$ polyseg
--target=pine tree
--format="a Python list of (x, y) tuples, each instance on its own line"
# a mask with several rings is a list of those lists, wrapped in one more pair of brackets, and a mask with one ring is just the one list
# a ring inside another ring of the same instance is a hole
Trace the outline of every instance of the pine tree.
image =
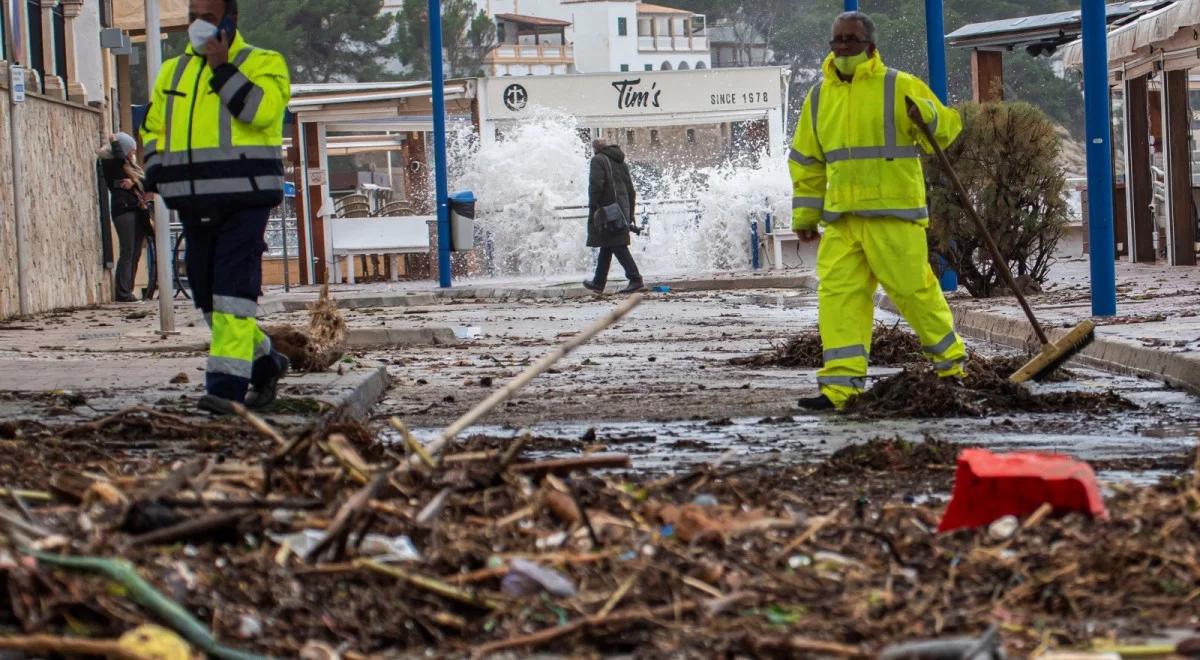
[[(473, 77), (483, 74), (483, 59), (496, 44), (496, 26), (486, 12), (477, 8), (473, 0), (442, 0), (442, 26), (445, 73), (446, 77)], [(408, 69), (407, 77), (415, 79), (428, 79), (430, 70), (428, 40), (428, 9), (426, 0), (406, 0), (396, 16), (396, 37), (392, 47), (395, 55)]]
[(382, 0), (240, 0), (240, 28), (252, 44), (281, 52), (288, 59), (294, 83), (375, 81), (384, 78), (381, 60), (389, 34), (390, 18), (381, 14)]

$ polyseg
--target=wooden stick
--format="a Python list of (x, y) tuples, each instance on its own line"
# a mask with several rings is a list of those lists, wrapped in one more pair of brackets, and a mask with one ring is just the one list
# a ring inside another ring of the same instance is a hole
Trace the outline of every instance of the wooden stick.
[(494, 610), (501, 608), (502, 604), (496, 601), (459, 588), (435, 578), (408, 572), (394, 566), (382, 564), (373, 560), (365, 559), (356, 560), (355, 565), (381, 574), (393, 577), (413, 586), (461, 603), (481, 608)]
[(193, 479), (203, 473), (209, 461), (205, 458), (197, 458), (185, 463), (168, 474), (159, 485), (150, 490), (144, 499), (152, 502), (157, 501), (164, 497), (175, 494)]
[(44, 538), (52, 535), (52, 532), (33, 523), (28, 523), (18, 515), (8, 509), (0, 504), (0, 523), (3, 523), (32, 536), (39, 538)]
[(501, 471), (507, 469), (522, 449), (532, 438), (532, 432), (526, 428), (520, 434), (505, 451), (499, 463), (498, 468)]
[(78, 638), (58, 637), (47, 635), (32, 635), (28, 636), (0, 636), (0, 649), (34, 653), (45, 653), (96, 656), (118, 660), (147, 660), (145, 656), (123, 648), (116, 640), (91, 640)]
[[(643, 294), (634, 294), (584, 331), (571, 338), (555, 350), (532, 365), (446, 428), (427, 448), (430, 454), (438, 454), (461, 432), (472, 425), (501, 403), (507, 400), (535, 378), (551, 368), (567, 355), (593, 338), (628, 314), (644, 300)], [(421, 459), (415, 455), (410, 461), (415, 462)]]
[(578, 469), (621, 468), (631, 466), (630, 456), (623, 454), (598, 454), (573, 458), (553, 459), (542, 461), (512, 465), (510, 470), (517, 473), (536, 474), (565, 474)]
[(187, 520), (181, 523), (136, 536), (130, 539), (130, 546), (136, 546), (154, 544), (164, 544), (195, 537), (215, 531), (235, 526), (247, 515), (243, 512), (216, 514), (193, 520)]
[(349, 534), (354, 522), (359, 519), (358, 515), (388, 482), (387, 473), (379, 473), (369, 483), (348, 498), (344, 504), (340, 507), (333, 520), (326, 530), (326, 535), (317, 545), (313, 547), (305, 557), (306, 563), (312, 564), (328, 549), (333, 546), (341, 547), (344, 540)]
[(261, 434), (272, 440), (280, 447), (284, 447), (289, 444), (284, 437), (264, 420), (260, 417), (246, 408), (243, 404), (236, 402), (231, 402), (231, 406), (235, 413), (249, 424), (253, 428)]
[(445, 487), (434, 496), (430, 501), (418, 514), (414, 522), (421, 526), (425, 526), (432, 522), (436, 517), (440, 515), (453, 491), (452, 487)]
[(405, 444), (428, 468), (436, 468), (436, 463), (433, 458), (423, 445), (414, 437), (406, 425), (398, 418), (394, 416), (389, 419), (389, 423), (394, 429), (400, 433)]
[(626, 579), (610, 597), (602, 607), (596, 614), (596, 616), (603, 617), (609, 615), (625, 596), (633, 585), (640, 577), (645, 567), (642, 568), (629, 575)]
[(472, 650), (471, 657), (482, 658), (493, 653), (512, 648), (531, 647), (546, 643), (588, 627), (624, 624), (643, 619), (651, 619), (689, 613), (702, 605), (694, 600), (682, 603), (667, 605), (651, 609), (639, 606), (633, 607), (603, 616), (588, 616), (563, 625), (544, 629), (534, 633), (514, 636), (506, 639), (483, 644)]
[(45, 501), (53, 501), (54, 497), (52, 493), (44, 491), (17, 489), (10, 489), (0, 488), (0, 496), (7, 497), (14, 495), (26, 500)]
[(836, 519), (837, 515), (841, 512), (843, 507), (839, 507), (827, 515), (815, 517), (805, 530), (797, 537), (782, 548), (775, 556), (775, 560), (778, 561), (783, 559), (794, 550), (814, 538), (825, 527)]
[(296, 509), (305, 510), (321, 508), (328, 503), (324, 501), (313, 499), (218, 499), (202, 500), (181, 498), (160, 498), (160, 503), (169, 506), (179, 508), (195, 508), (232, 509)]
[(355, 449), (351, 446), (347, 437), (343, 434), (335, 433), (329, 436), (327, 442), (327, 449), (347, 471), (353, 479), (361, 484), (368, 483), (372, 469)]

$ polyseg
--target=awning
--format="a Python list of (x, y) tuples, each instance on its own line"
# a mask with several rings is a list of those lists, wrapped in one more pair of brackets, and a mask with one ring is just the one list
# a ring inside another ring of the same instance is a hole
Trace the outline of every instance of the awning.
[[(1179, 0), (1173, 4), (1146, 14), (1131, 22), (1108, 32), (1108, 55), (1110, 68), (1149, 57), (1152, 49), (1169, 49), (1185, 46), (1177, 42), (1180, 33), (1186, 31), (1191, 33), (1188, 46), (1193, 47), (1200, 46), (1200, 34), (1195, 30), (1200, 24), (1200, 0)], [(1063, 47), (1063, 63), (1067, 68), (1082, 69), (1082, 40), (1077, 40)]]
[(692, 11), (652, 4), (639, 2), (637, 6), (637, 13), (642, 14), (673, 15), (681, 15), (694, 16), (699, 15)]
[(494, 14), (494, 18), (499, 21), (504, 21), (534, 27), (540, 27), (555, 28), (568, 27), (573, 24), (569, 21), (539, 17), (505, 13)]
[(161, 28), (164, 32), (169, 31), (176, 31), (186, 29), (188, 22), (188, 0), (112, 0), (113, 16), (113, 27), (121, 28), (132, 34), (145, 34), (145, 2), (157, 2), (160, 7)]

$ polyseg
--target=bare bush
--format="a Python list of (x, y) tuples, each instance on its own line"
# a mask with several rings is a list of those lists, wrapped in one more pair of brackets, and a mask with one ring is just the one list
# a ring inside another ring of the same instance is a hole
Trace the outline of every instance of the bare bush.
[[(963, 133), (946, 152), (1017, 281), (1028, 291), (1038, 291), (1045, 281), (1058, 241), (1064, 236), (1068, 219), (1064, 173), (1056, 162), (1062, 145), (1053, 124), (1040, 110), (1026, 103), (992, 103), (962, 105)], [(975, 297), (990, 297), (1007, 291), (982, 237), (960, 203), (954, 188), (933, 156), (926, 157), (925, 170), (930, 187), (929, 207), (932, 220), (929, 233), (931, 254), (943, 257), (958, 273), (960, 283)]]

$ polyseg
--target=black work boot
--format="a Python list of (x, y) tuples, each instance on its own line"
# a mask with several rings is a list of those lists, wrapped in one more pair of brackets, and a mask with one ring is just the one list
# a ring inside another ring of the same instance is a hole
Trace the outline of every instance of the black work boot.
[(811, 397), (803, 398), (798, 401), (798, 405), (802, 408), (809, 411), (820, 412), (835, 410), (836, 406), (824, 393)]
[(245, 400), (245, 405), (252, 409), (262, 409), (273, 403), (277, 397), (278, 383), (288, 373), (290, 362), (287, 357), (280, 354), (281, 363), (277, 374), (261, 385), (251, 384)]
[(628, 294), (645, 291), (646, 287), (642, 279), (632, 280), (623, 288), (618, 291), (619, 294)]
[(210, 394), (205, 394), (197, 401), (197, 407), (201, 410), (217, 416), (226, 416), (236, 414), (233, 408), (232, 401)]
[(599, 294), (604, 292), (605, 285), (598, 285), (592, 280), (585, 280), (583, 283), (584, 288), (589, 290), (595, 293)]

